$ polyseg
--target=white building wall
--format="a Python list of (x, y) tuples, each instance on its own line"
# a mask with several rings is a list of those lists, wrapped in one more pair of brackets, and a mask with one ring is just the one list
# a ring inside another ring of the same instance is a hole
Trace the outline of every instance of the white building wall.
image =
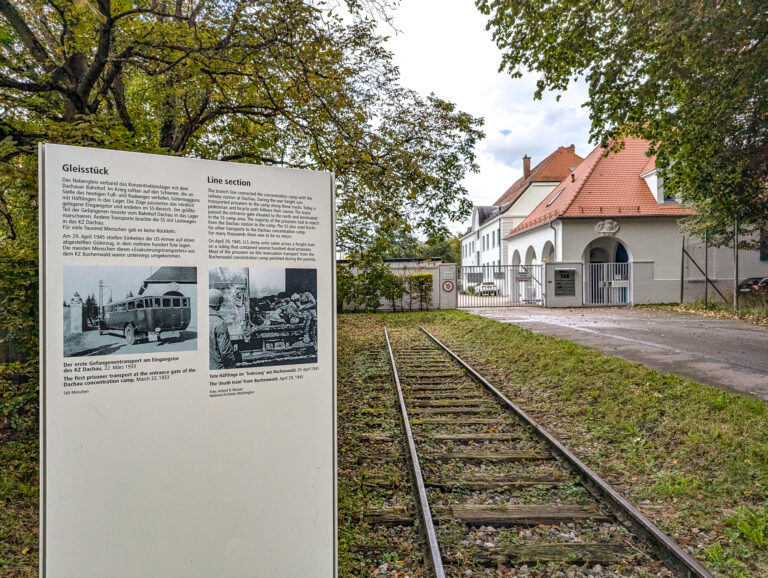
[(560, 182), (534, 182), (528, 187), (509, 210), (510, 213), (515, 216), (527, 217), (554, 189)]
[(526, 264), (526, 257), (531, 247), (535, 253), (535, 263), (541, 263), (544, 246), (549, 242), (554, 244), (555, 239), (553, 230), (546, 224), (545, 226), (531, 229), (506, 241), (508, 254), (508, 260), (507, 264), (512, 265), (515, 250), (519, 252), (521, 264)]
[[(462, 262), (463, 266), (506, 264), (510, 262), (511, 257), (504, 237), (522, 222), (530, 213), (559, 183), (555, 182), (533, 182), (528, 187), (505, 213), (497, 216), (480, 226), (478, 222), (478, 212), (474, 211), (472, 221), (472, 231), (461, 239), (462, 249)], [(488, 247), (484, 248), (483, 239), (487, 235), (489, 240)], [(491, 237), (494, 231), (497, 236), (495, 245)]]
[[(534, 249), (537, 263), (541, 263), (543, 251), (548, 241), (555, 247), (555, 264), (588, 263), (587, 249), (595, 240), (598, 244), (609, 245), (608, 241), (620, 241), (627, 250), (632, 264), (632, 286), (633, 304), (679, 302), (683, 238), (676, 218), (611, 218), (620, 226), (614, 235), (603, 237), (594, 227), (604, 219), (568, 219), (534, 228), (505, 241), (507, 258), (506, 264), (514, 264), (515, 251), (519, 251), (520, 263), (525, 264), (529, 247)], [(733, 249), (727, 247), (717, 248), (709, 247), (709, 275), (728, 298), (733, 292)], [(739, 251), (739, 278), (768, 276), (768, 261), (761, 261), (758, 249)], [(691, 302), (704, 294), (703, 274), (686, 258), (684, 274), (684, 299)], [(704, 267), (704, 241), (687, 239), (686, 248), (700, 266)], [(547, 301), (551, 306), (572, 306), (575, 300)], [(583, 284), (585, 276), (580, 270), (579, 281)], [(552, 274), (548, 268), (547, 282), (552, 281)]]
[(498, 265), (502, 255), (501, 247), (499, 240), (500, 218), (496, 217), (483, 224), (479, 230), (480, 236), (477, 240), (477, 248), (480, 252), (480, 259), (478, 265)]
[(465, 266), (476, 265), (474, 245), (476, 233), (472, 232), (471, 234), (467, 235), (461, 239), (462, 254), (461, 255), (461, 264)]

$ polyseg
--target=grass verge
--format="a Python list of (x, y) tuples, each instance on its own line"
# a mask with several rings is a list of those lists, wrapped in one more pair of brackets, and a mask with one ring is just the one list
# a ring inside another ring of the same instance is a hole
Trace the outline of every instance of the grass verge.
[(677, 303), (665, 304), (641, 305), (637, 307), (647, 307), (684, 313), (692, 313), (720, 319), (737, 319), (750, 324), (768, 327), (768, 294), (749, 294), (741, 297), (739, 301), (739, 308), (737, 312), (733, 312), (732, 303), (726, 303), (716, 298), (711, 298), (706, 307), (703, 298), (690, 303), (679, 304)]
[[(679, 377), (661, 373), (572, 343), (532, 333), (524, 329), (453, 311), (417, 314), (345, 315), (338, 320), (341, 343), (350, 332), (380, 335), (383, 327), (421, 324), (438, 336), (557, 436), (566, 439), (570, 448), (654, 521), (718, 575), (731, 577), (768, 576), (768, 411), (765, 403)], [(339, 375), (348, 369), (340, 359)]]

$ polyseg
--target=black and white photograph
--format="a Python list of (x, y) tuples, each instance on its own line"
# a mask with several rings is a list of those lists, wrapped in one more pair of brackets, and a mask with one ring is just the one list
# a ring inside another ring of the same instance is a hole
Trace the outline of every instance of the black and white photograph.
[(162, 266), (130, 267), (108, 266), (70, 266), (63, 269), (63, 309), (64, 357), (192, 351), (197, 349), (197, 267)]
[(209, 347), (210, 369), (214, 370), (261, 366), (317, 363), (317, 273), (316, 269), (217, 267), (209, 271)]

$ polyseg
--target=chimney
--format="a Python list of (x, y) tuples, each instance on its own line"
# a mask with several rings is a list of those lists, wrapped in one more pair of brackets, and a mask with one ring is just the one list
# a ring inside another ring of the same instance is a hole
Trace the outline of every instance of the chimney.
[(526, 154), (523, 158), (524, 178), (528, 178), (530, 176), (531, 170), (531, 158), (527, 155)]
[(575, 146), (576, 145), (572, 144), (567, 148), (572, 152), (575, 152)]

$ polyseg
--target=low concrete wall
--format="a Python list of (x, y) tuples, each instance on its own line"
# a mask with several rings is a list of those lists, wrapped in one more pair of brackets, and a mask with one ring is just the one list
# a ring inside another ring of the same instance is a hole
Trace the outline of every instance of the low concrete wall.
[[(419, 262), (414, 260), (413, 262), (398, 262), (388, 263), (393, 273), (402, 277), (418, 273), (430, 273), (433, 277), (431, 298), (432, 306), (425, 306), (424, 310), (447, 309), (457, 309), (457, 264), (451, 263), (440, 263), (436, 261)], [(406, 296), (402, 299), (397, 301), (394, 308), (398, 311), (420, 311), (420, 304), (418, 299)], [(392, 302), (382, 297), (380, 311), (393, 311)], [(354, 307), (344, 302), (342, 311), (353, 311)]]

